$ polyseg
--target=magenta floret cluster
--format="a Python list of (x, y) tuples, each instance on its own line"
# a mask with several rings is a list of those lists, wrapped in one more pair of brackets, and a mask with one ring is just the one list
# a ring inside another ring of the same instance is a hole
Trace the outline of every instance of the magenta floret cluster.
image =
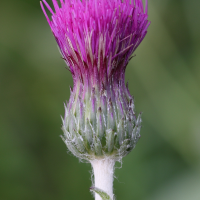
[(131, 56), (146, 35), (148, 26), (149, 26), (147, 10), (147, 0), (145, 9), (141, 0), (123, 0), (125, 1), (117, 0), (60, 0), (60, 8), (57, 1), (53, 0), (55, 11), (52, 10), (45, 0), (43, 2), (51, 13), (51, 18), (48, 17), (42, 3), (41, 6), (57, 42), (64, 60), (65, 60), (73, 76), (75, 83), (78, 79), (85, 82), (89, 81), (93, 85), (98, 85), (102, 83), (107, 84), (108, 79), (114, 75), (115, 79), (120, 79), (121, 74), (124, 74), (126, 66)]

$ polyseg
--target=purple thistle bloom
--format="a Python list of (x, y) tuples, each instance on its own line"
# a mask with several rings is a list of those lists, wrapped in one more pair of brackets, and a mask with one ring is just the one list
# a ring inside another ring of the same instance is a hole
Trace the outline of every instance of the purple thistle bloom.
[(44, 3), (51, 13), (52, 15), (52, 20), (49, 19), (41, 1), (42, 9), (45, 15), (61, 51), (63, 58), (66, 62), (73, 76), (75, 86), (77, 81), (83, 81), (85, 85), (91, 85), (99, 88), (102, 84), (107, 85), (112, 76), (116, 81), (124, 78), (124, 72), (130, 58), (133, 53), (145, 36), (149, 25), (147, 11), (147, 0), (145, 10), (143, 7), (142, 0), (135, 0), (130, 4), (130, 0), (123, 1), (119, 0), (83, 0), (82, 2), (78, 0), (65, 1), (61, 0), (61, 8), (59, 8), (57, 1), (53, 0), (53, 4), (55, 9), (55, 14), (47, 3), (43, 0)]
[[(144, 38), (149, 27), (147, 1), (144, 9), (142, 0), (124, 0), (125, 1), (117, 0), (60, 0), (61, 7), (60, 8), (56, 0), (52, 0), (55, 9), (55, 13), (45, 0), (42, 1), (41, 6), (53, 33), (61, 52), (62, 56), (66, 63), (73, 77), (74, 85), (69, 102), (66, 108), (65, 116), (63, 122), (64, 140), (71, 152), (79, 158), (88, 159), (93, 159), (93, 156), (113, 155), (116, 158), (121, 158), (132, 150), (140, 136), (139, 132), (140, 128), (141, 118), (135, 116), (133, 99), (129, 92), (128, 88), (125, 84), (125, 69), (133, 53)], [(44, 8), (43, 3), (47, 7), (52, 16), (49, 18)]]

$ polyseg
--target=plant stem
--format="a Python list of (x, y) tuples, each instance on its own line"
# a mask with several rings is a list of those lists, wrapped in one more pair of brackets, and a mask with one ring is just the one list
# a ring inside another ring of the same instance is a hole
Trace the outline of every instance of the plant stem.
[[(108, 194), (112, 200), (113, 200), (114, 195), (113, 194), (113, 181), (114, 169), (115, 161), (111, 159), (107, 158), (103, 158), (105, 159), (98, 159), (90, 161), (92, 165), (93, 169), (94, 177), (94, 181), (95, 187), (96, 187), (102, 190)], [(95, 195), (95, 200), (102, 200), (102, 199), (96, 192)]]

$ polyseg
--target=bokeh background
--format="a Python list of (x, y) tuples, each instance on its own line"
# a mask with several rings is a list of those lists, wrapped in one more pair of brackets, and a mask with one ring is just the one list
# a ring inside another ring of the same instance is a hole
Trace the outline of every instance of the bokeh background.
[[(141, 132), (142, 137), (133, 152), (123, 159), (122, 167), (118, 163), (115, 172), (116, 178), (114, 182), (115, 193), (118, 200), (126, 200), (200, 200), (200, 36), (200, 0), (149, 0), (149, 18), (152, 22), (145, 39), (135, 53), (136, 57), (131, 60), (126, 73), (126, 77), (131, 93), (135, 96), (136, 112), (143, 111), (143, 126)], [(59, 54), (56, 43), (39, 5), (39, 0), (12, 0), (6, 1), (0, 0), (0, 7), (0, 200), (63, 200), (94, 199), (88, 189), (91, 185), (91, 168), (89, 164), (80, 163), (78, 159), (67, 153), (67, 149), (59, 136), (62, 134), (60, 115), (64, 114), (63, 102), (69, 99), (69, 85), (73, 85), (71, 76)]]

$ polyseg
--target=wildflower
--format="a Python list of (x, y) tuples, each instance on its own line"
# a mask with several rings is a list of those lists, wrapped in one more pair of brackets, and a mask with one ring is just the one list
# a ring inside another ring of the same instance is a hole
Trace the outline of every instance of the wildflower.
[[(65, 107), (65, 114), (62, 129), (64, 133), (63, 139), (70, 151), (76, 156), (81, 159), (90, 161), (92, 164), (96, 160), (109, 158), (114, 161), (119, 160), (130, 152), (135, 146), (140, 136), (141, 120), (141, 116), (136, 117), (134, 109), (134, 101), (125, 82), (125, 70), (132, 55), (147, 33), (147, 29), (150, 24), (148, 20), (147, 7), (147, 1), (144, 9), (142, 0), (107, 0), (60, 0), (60, 7), (56, 0), (52, 0), (55, 10), (54, 12), (45, 0), (44, 0), (41, 6), (56, 40), (63, 58), (67, 64), (68, 68), (72, 75), (74, 84), (68, 104)], [(51, 18), (49, 18), (44, 8), (44, 4), (51, 13)]]

